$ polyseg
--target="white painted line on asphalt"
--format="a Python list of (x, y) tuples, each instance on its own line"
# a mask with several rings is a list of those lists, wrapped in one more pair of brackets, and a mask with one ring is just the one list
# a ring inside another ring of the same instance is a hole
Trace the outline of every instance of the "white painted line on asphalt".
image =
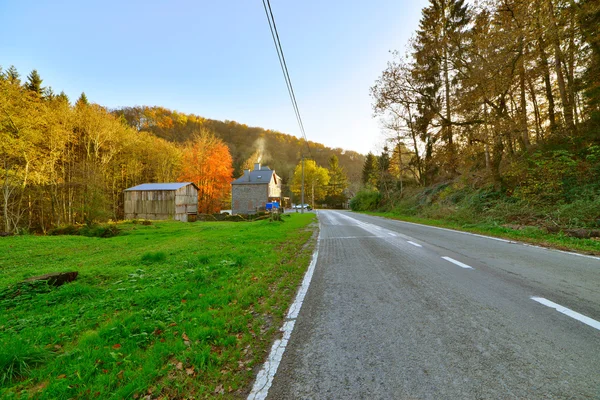
[(408, 241), (406, 242), (414, 246), (418, 247), (422, 247), (423, 246), (419, 244), (411, 241)]
[(388, 238), (387, 236), (375, 235), (368, 235), (364, 236), (353, 236), (335, 237), (331, 237), (321, 238), (317, 239), (320, 241), (326, 240), (345, 239), (356, 239), (375, 238)]
[(388, 232), (389, 235), (394, 237), (398, 236), (394, 233)]
[(311, 261), (295, 299), (289, 310), (284, 324), (280, 331), (283, 332), (283, 338), (275, 341), (272, 347), (266, 362), (258, 373), (252, 389), (247, 399), (250, 400), (262, 400), (266, 399), (268, 393), (288, 342), (295, 325), (295, 321), (301, 308), (312, 278), (315, 268), (318, 256), (318, 251), (320, 236), (320, 230), (312, 257)]
[(519, 244), (524, 246), (547, 250), (548, 251), (553, 251), (565, 254), (588, 258), (598, 260), (600, 260), (600, 257), (591, 255), (556, 249), (536, 245), (518, 241), (510, 240), (479, 234), (434, 226), (398, 220), (395, 220), (388, 218), (376, 216), (376, 218), (384, 219), (390, 221), (395, 221), (399, 223), (408, 224), (434, 229), (452, 232), (457, 233), (489, 239), (506, 243), (513, 244)]
[(569, 255), (573, 255), (588, 258), (599, 260), (600, 260), (600, 257), (584, 254), (567, 251), (556, 249), (548, 248), (536, 245), (525, 243), (518, 242), (514, 242), (514, 243), (518, 243), (528, 247), (532, 247), (551, 251), (555, 251), (561, 253)]
[(290, 321), (286, 321), (282, 327), (283, 335), (282, 339), (277, 339), (272, 346), (269, 356), (267, 360), (258, 374), (252, 390), (248, 397), (249, 400), (261, 400), (266, 399), (269, 390), (282, 358), (295, 324), (294, 320)]
[(445, 257), (441, 257), (441, 258), (450, 262), (463, 268), (468, 269), (472, 269), (474, 268), (461, 262), (453, 259), (449, 257), (443, 256)]
[(538, 297), (531, 297), (531, 299), (535, 301), (548, 307), (553, 308), (559, 312), (564, 314), (596, 329), (600, 331), (600, 322), (560, 305), (553, 302), (544, 298)]

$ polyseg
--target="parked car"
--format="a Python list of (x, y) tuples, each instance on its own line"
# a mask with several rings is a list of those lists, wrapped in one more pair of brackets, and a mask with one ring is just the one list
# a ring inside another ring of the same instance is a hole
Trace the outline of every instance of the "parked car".
[(297, 205), (292, 205), (292, 209), (297, 209), (299, 210), (303, 208), (310, 211), (313, 208), (308, 204), (295, 204)]

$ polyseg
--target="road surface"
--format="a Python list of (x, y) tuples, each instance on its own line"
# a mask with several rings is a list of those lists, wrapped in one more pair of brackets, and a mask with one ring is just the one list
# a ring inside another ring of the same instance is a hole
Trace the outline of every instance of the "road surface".
[(320, 226), (319, 253), (313, 278), (267, 399), (477, 399), (600, 398), (600, 322), (600, 259), (576, 255), (430, 227), (340, 211), (319, 211)]

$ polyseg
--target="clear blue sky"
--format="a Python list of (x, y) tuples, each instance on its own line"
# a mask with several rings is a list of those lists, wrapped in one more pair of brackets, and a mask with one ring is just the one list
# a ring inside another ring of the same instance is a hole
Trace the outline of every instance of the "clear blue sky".
[[(213, 119), (230, 120), (296, 135), (300, 135), (274, 48), (261, 0), (172, 0), (168, 1), (112, 0), (95, 1), (69, 0), (0, 0), (0, 66), (6, 68), (13, 63), (24, 78), (35, 67), (45, 82), (57, 92), (64, 90), (73, 102), (83, 90), (90, 101), (112, 108), (121, 106), (156, 105)], [(372, 116), (369, 89), (391, 58), (389, 50), (403, 51), (417, 28), (421, 9), (428, 2), (403, 0), (271, 0), (289, 70), (309, 140), (364, 153), (376, 149), (382, 141), (379, 124)]]

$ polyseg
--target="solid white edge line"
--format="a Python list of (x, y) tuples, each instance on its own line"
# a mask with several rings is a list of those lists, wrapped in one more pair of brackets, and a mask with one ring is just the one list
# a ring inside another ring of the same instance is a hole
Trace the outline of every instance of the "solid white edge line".
[(280, 331), (283, 332), (283, 337), (275, 341), (272, 346), (268, 357), (257, 375), (252, 389), (247, 398), (249, 400), (262, 400), (266, 399), (284, 352), (292, 332), (295, 325), (295, 321), (301, 308), (312, 278), (315, 268), (318, 256), (318, 251), (321, 229), (321, 224), (319, 220), (319, 232), (312, 258), (299, 290), (294, 301), (289, 310), (284, 323)]
[[(377, 216), (373, 217), (384, 219), (390, 221), (395, 221), (401, 223), (415, 225), (435, 229), (458, 233), (468, 235), (489, 239), (507, 243), (512, 244), (519, 244), (524, 246), (547, 250), (561, 253), (569, 255), (572, 255), (599, 260), (600, 260), (600, 257), (590, 255), (567, 251), (546, 247), (540, 246), (519, 241), (510, 240), (468, 232), (446, 228), (438, 227), (430, 225), (420, 224), (416, 223)], [(364, 215), (369, 215), (367, 214), (361, 214)]]
[(418, 247), (422, 247), (423, 246), (419, 244), (411, 241), (408, 241), (406, 242), (414, 246)]
[(600, 330), (600, 322), (560, 305), (553, 302), (544, 298), (538, 297), (531, 297), (531, 299), (539, 303), (548, 307), (553, 308), (557, 311), (577, 320), (581, 322), (598, 330)]
[(458, 261), (446, 256), (442, 257), (441, 258), (443, 259), (461, 267), (467, 269), (474, 269), (474, 268), (459, 261)]

